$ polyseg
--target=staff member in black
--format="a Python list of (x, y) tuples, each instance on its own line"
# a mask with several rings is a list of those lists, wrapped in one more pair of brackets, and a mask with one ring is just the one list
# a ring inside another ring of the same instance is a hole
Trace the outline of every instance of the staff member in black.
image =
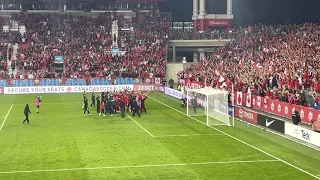
[(96, 100), (97, 104), (97, 114), (101, 113), (100, 112), (100, 105), (101, 101), (100, 100), (100, 96), (97, 96)]
[(89, 111), (88, 104), (88, 100), (89, 99), (85, 98), (84, 103), (84, 117), (87, 111), (90, 117), (90, 115), (91, 115)]
[(25, 121), (27, 121), (29, 125), (29, 112), (31, 114), (29, 107), (29, 106), (27, 103), (26, 106), (24, 110), (24, 114), (26, 118), (25, 119), (23, 122), (24, 125)]
[(123, 119), (125, 115), (126, 106), (123, 100), (120, 100), (120, 105), (119, 103), (120, 108), (121, 116)]
[(299, 125), (300, 121), (301, 123), (301, 118), (299, 112), (294, 108), (293, 107), (292, 118), (293, 124), (298, 125)]
[(90, 107), (95, 107), (95, 94), (96, 93), (92, 92), (91, 99), (92, 103), (91, 103)]
[(134, 117), (136, 112), (140, 118), (141, 117), (140, 112), (140, 108), (137, 101), (135, 100), (137, 99), (133, 99), (132, 107), (133, 111), (132, 117), (133, 115)]
[(83, 92), (83, 96), (84, 100), (83, 98), (84, 102), (82, 108), (83, 110), (84, 108), (84, 106), (86, 98), (86, 91)]

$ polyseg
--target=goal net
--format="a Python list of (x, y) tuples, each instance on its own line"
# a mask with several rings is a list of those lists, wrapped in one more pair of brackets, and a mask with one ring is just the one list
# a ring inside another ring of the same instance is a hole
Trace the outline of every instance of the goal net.
[(186, 94), (187, 98), (187, 116), (201, 116), (205, 119), (207, 126), (212, 126), (223, 125), (234, 126), (234, 116), (230, 117), (230, 112), (233, 112), (231, 108), (234, 107), (228, 103), (229, 95), (228, 91), (215, 89), (210, 87), (198, 89), (188, 89)]

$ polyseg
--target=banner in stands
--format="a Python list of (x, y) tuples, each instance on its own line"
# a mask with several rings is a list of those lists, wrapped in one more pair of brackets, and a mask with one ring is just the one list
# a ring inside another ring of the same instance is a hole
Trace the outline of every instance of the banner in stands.
[(291, 119), (292, 113), (293, 108), (297, 109), (301, 117), (301, 121), (304, 123), (310, 124), (315, 120), (317, 120), (320, 115), (320, 111), (311, 108), (292, 104), (284, 102), (280, 102), (280, 101), (262, 97), (251, 95), (253, 96), (247, 96), (246, 93), (239, 92), (235, 92), (236, 101), (235, 104), (249, 107), (253, 107), (255, 109), (280, 116)]
[(270, 129), (281, 133), (285, 133), (285, 122), (277, 119), (273, 118), (260, 114), (258, 114), (258, 116), (257, 120), (258, 124), (262, 126)]
[(305, 142), (307, 142), (320, 147), (320, 133), (318, 133), (308, 129), (295, 125), (289, 122), (285, 122), (285, 134), (296, 138)]
[(257, 124), (257, 115), (258, 117), (257, 113), (241, 107), (235, 107), (235, 117), (236, 117), (249, 122), (252, 123)]
[(160, 85), (162, 82), (162, 78), (158, 77), (155, 78), (155, 83), (156, 85)]
[(189, 79), (185, 79), (184, 82), (184, 86), (185, 86), (191, 89), (196, 89), (205, 87), (205, 84), (202, 82), (196, 81), (192, 81)]

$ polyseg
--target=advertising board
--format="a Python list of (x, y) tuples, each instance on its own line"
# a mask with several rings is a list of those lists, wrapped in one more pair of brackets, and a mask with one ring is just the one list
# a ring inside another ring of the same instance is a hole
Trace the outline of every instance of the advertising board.
[(257, 118), (258, 114), (255, 112), (248, 110), (244, 108), (239, 107), (235, 107), (235, 117), (236, 117), (249, 122), (255, 124), (257, 124)]
[(258, 124), (262, 126), (278, 132), (283, 133), (285, 132), (285, 122), (277, 119), (275, 118), (270, 117), (260, 114), (258, 114), (258, 119), (257, 117)]
[(289, 122), (285, 122), (285, 134), (293, 137), (303, 141), (320, 147), (320, 133), (318, 133), (314, 131), (307, 129), (297, 125), (295, 125)]

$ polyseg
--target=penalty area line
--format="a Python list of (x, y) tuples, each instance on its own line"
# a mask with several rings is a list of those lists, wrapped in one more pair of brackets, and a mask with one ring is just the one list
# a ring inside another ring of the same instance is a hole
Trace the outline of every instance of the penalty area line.
[[(208, 127), (214, 129), (219, 132), (231, 138), (256, 150), (262, 152), (262, 153), (271, 157), (279, 161), (280, 161), (285, 164), (292, 167), (293, 168), (302, 172), (316, 179), (320, 180), (320, 177), (313, 174), (294, 165), (273, 155), (265, 151), (250, 144), (231, 135), (223, 131), (211, 126), (208, 126), (203, 122), (191, 116), (188, 116), (188, 117), (202, 124), (203, 124)], [(171, 109), (186, 116), (187, 116), (184, 112), (183, 112), (172, 107), (164, 103), (149, 96), (149, 98)]]
[(9, 109), (0, 127), (0, 131), (1, 131), (3, 127), (5, 122), (6, 122), (7, 118), (9, 115), (13, 106), (13, 104), (12, 104)]
[(189, 163), (185, 163), (165, 164), (157, 164), (143, 165), (123, 166), (115, 166), (95, 167), (88, 167), (78, 168), (58, 169), (51, 169), (35, 170), (15, 171), (8, 171), (0, 172), (0, 174), (8, 174), (27, 173), (47, 172), (72, 171), (87, 170), (94, 170), (113, 169), (119, 169), (138, 168), (143, 168), (162, 167), (182, 166), (202, 165), (221, 164), (227, 164), (246, 163), (262, 163), (273, 162), (277, 162), (279, 161), (274, 159), (272, 160), (262, 160), (242, 161), (227, 161), (207, 162)]
[(132, 117), (127, 114), (125, 115), (134, 122), (146, 132), (152, 137), (156, 137), (152, 134), (141, 125), (132, 118)]

